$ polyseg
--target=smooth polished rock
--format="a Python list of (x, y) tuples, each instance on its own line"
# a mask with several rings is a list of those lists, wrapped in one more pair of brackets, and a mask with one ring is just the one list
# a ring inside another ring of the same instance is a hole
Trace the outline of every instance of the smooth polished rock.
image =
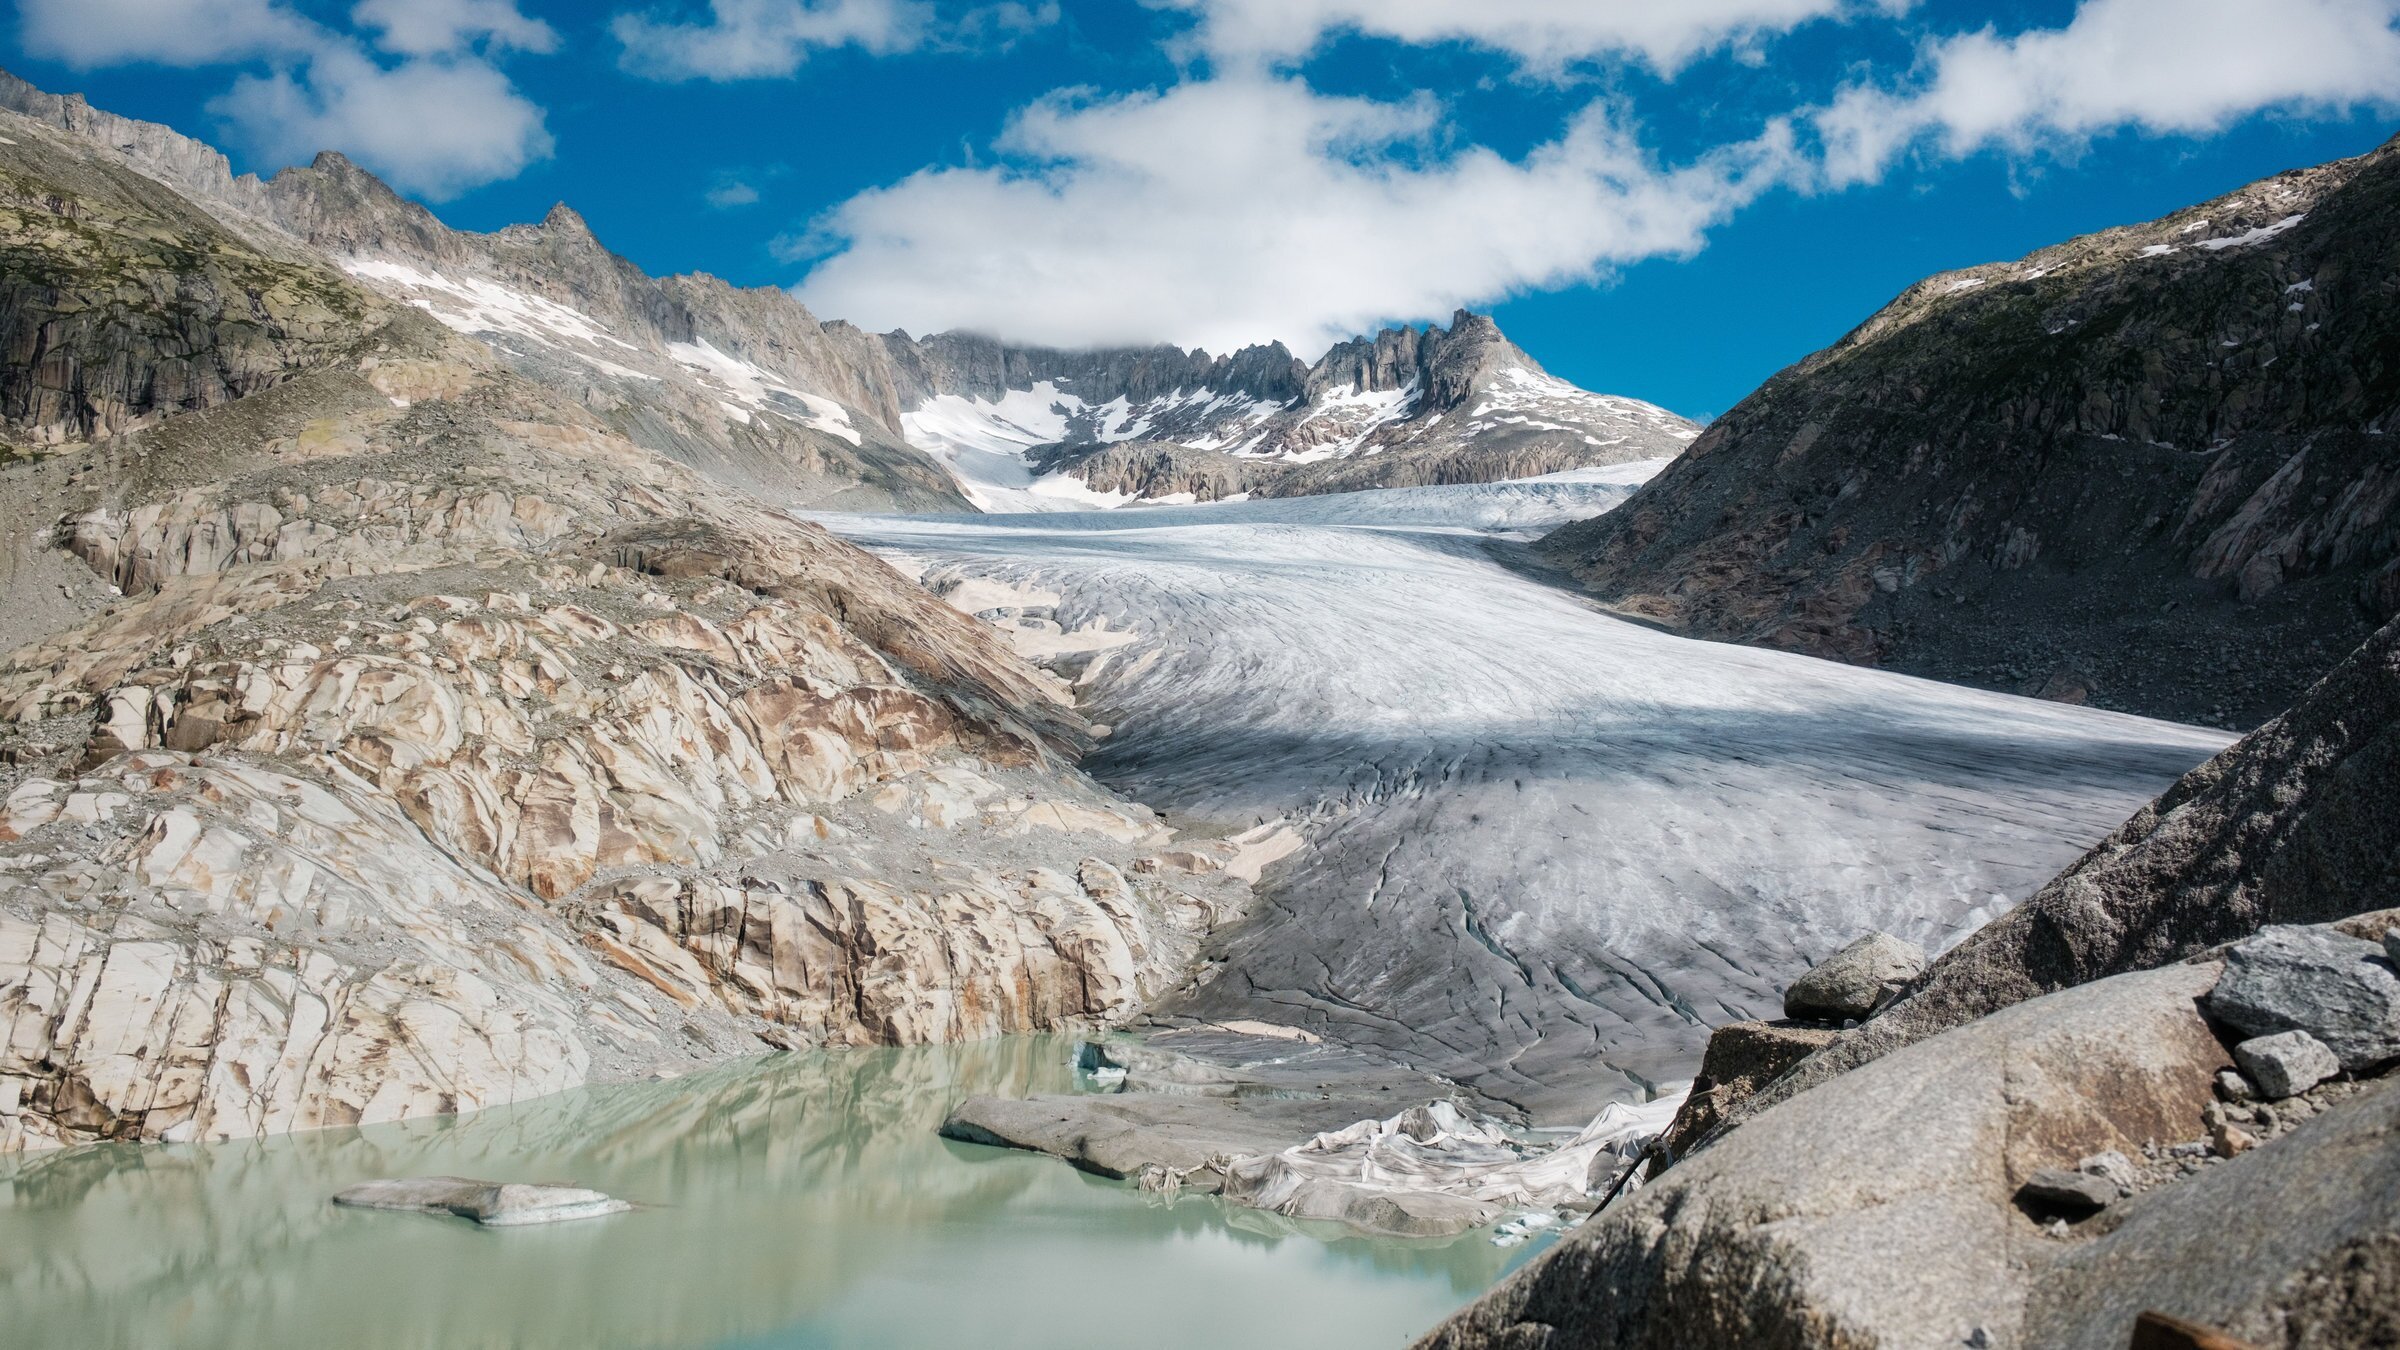
[(1729, 1345), (1926, 1350), (1960, 1345), (1979, 1326), (1999, 1345), (2043, 1345), (2023, 1335), (2023, 1307), (2050, 1254), (2014, 1198), (2035, 1173), (2111, 1150), (2131, 1153), (2150, 1141), (2191, 1137), (2226, 1054), (2194, 1006), (2218, 972), (2207, 963), (2129, 974), (2029, 1001), (1895, 1053), (1764, 1111), (1593, 1220), (1420, 1343), (1433, 1350), (1510, 1350), (1530, 1346), (1699, 1350)]

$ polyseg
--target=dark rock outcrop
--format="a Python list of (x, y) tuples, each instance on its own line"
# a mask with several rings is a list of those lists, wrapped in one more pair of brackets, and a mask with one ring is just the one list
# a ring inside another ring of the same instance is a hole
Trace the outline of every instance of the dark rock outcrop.
[(2154, 222), (2099, 232), (2008, 262), (1942, 274), (1915, 285), (1839, 342), (1767, 381), (1620, 510), (1555, 532), (1543, 548), (1581, 583), (1618, 607), (1689, 631), (1991, 687), (2227, 726), (2264, 721), (2400, 606), (2400, 165), (2400, 142), (2360, 157), (2284, 174)]
[(0, 151), (0, 426), (11, 440), (47, 445), (112, 435), (172, 414), (218, 406), (285, 380), (350, 348), (391, 310), (326, 265), (261, 249), (151, 179), (91, 154), (71, 139), (21, 122)]
[(1938, 958), (1910, 994), (1814, 1056), (1731, 1116), (1738, 1119), (1892, 1051), (2040, 994), (2117, 973), (2167, 964), (2244, 937), (2269, 924), (2327, 922), (2384, 908), (2400, 896), (2400, 621), (2386, 626), (2285, 713), (2189, 774), (2030, 899)]
[(1093, 492), (1123, 494), (1148, 500), (1188, 496), (1194, 502), (1211, 502), (1252, 492), (1259, 481), (1273, 478), (1273, 467), (1226, 454), (1162, 441), (1122, 441), (1097, 448), (1060, 445), (1033, 455), (1036, 471), (1063, 470), (1082, 480)]

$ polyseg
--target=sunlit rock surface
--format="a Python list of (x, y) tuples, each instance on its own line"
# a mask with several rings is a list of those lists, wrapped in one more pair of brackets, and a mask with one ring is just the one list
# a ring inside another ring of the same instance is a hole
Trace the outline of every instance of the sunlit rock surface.
[[(949, 1040), (1124, 1018), (1179, 979), (1200, 936), (1242, 897), (1218, 856), (1181, 847), (1150, 812), (1113, 798), (1072, 767), (1092, 733), (1055, 687), (989, 633), (867, 555), (651, 449), (415, 311), (380, 305), (337, 274), (308, 273), (369, 317), (338, 354), (225, 403), (21, 461), (0, 470), (0, 540), (14, 576), (86, 578), (7, 615), (20, 646), (0, 658), (0, 1150), (114, 1138), (205, 1139), (470, 1109), (778, 1045)], [(89, 251), (138, 272), (142, 229), (206, 233), (205, 216), (152, 217), (94, 218)]]

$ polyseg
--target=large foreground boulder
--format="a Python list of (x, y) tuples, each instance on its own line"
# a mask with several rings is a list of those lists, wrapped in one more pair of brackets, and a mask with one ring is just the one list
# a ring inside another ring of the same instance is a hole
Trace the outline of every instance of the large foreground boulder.
[(2400, 1080), (2386, 1080), (2325, 1112), (2276, 1143), (2125, 1203), (2112, 1230), (2087, 1243), (2065, 1247), (2030, 1292), (2020, 1344), (2068, 1350), (2121, 1350), (2134, 1317), (2150, 1308), (2231, 1333), (2257, 1344), (2308, 1350), (2400, 1344)]
[(2268, 924), (2324, 923), (2391, 906), (2400, 895), (2400, 621), (2387, 625), (2304, 696), (2293, 708), (2190, 773), (2025, 903), (1979, 931), (1934, 962), (1912, 992), (1744, 1103), (1721, 1103), (1726, 1129), (1755, 1112), (1902, 1047), (2038, 995), (2126, 971), (2155, 967), (2243, 939)]
[(2194, 1004), (2218, 977), (2218, 965), (2199, 962), (2132, 974), (2040, 998), (1896, 1053), (1765, 1112), (1594, 1222), (1427, 1338), (1439, 1350), (1594, 1347), (1939, 1347), (2038, 1344), (2023, 1335), (2035, 1283), (2069, 1244), (2049, 1235), (2013, 1201), (2032, 1175), (2112, 1150), (2127, 1154), (2198, 1135), (2225, 1052)]

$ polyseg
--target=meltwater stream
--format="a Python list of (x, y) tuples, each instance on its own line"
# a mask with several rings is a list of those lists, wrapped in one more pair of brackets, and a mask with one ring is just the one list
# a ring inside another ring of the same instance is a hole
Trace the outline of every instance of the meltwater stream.
[[(963, 1046), (785, 1055), (665, 1082), (588, 1089), (479, 1114), (214, 1145), (108, 1145), (0, 1159), (0, 1343), (12, 1346), (392, 1350), (697, 1347), (773, 1350), (930, 1346), (1190, 1350), (1294, 1344), (1328, 1349), (1402, 1346), (1531, 1253), (1496, 1249), (1478, 1233), (1445, 1245), (1383, 1243), (1299, 1233), (1272, 1217), (1188, 1197), (1173, 1205), (1040, 1157), (942, 1141), (935, 1127), (962, 1095), (1073, 1090), (1069, 1040), (1029, 1037)], [(535, 1229), (482, 1230), (462, 1220), (335, 1208), (327, 1197), (361, 1179), (437, 1175), (580, 1182), (640, 1203), (638, 1212)]]

